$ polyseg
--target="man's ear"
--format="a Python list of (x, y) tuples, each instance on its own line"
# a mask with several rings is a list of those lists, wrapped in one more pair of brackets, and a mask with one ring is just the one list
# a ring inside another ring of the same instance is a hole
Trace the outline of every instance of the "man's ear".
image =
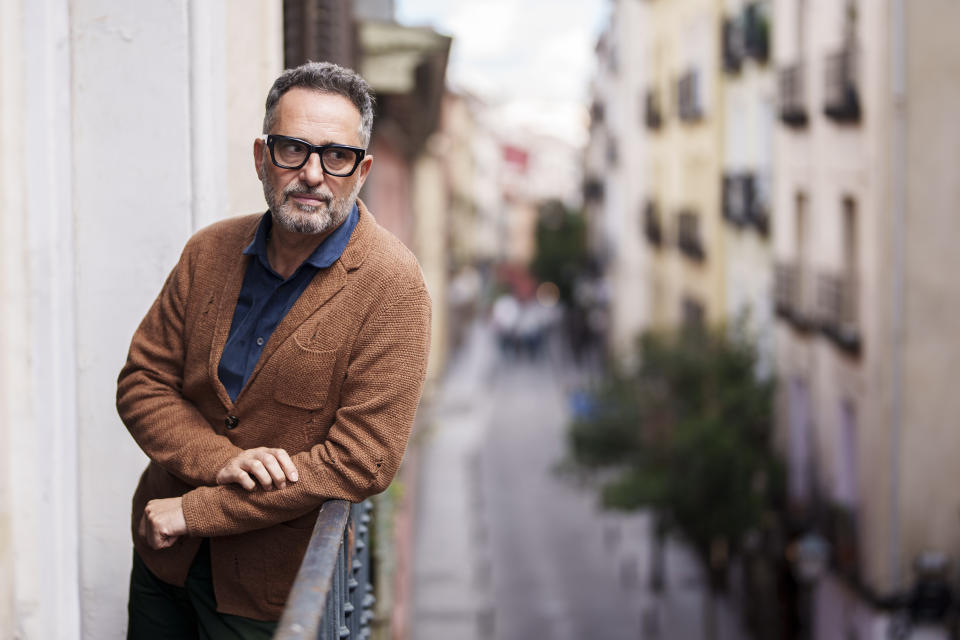
[(362, 186), (368, 176), (371, 169), (374, 157), (371, 155), (365, 155), (365, 156), (357, 170), (359, 175), (358, 179), (361, 186)]
[(262, 181), (265, 177), (260, 173), (263, 166), (263, 160), (266, 149), (265, 143), (262, 138), (259, 137), (254, 140), (253, 153), (255, 164), (255, 169), (258, 179)]

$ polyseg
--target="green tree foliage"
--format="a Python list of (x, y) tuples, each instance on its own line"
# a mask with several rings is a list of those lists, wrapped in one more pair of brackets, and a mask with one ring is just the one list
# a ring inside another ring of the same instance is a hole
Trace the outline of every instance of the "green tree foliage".
[(757, 379), (757, 352), (742, 329), (690, 330), (677, 333), (649, 333), (640, 338), (638, 365), (632, 370), (612, 373), (593, 391), (591, 408), (573, 422), (568, 433), (572, 460), (581, 469), (607, 471), (600, 493), (606, 505), (622, 509), (653, 508), (662, 525), (678, 532), (692, 545), (707, 569), (713, 590), (722, 589), (726, 582), (727, 555), (735, 552), (745, 533), (758, 525), (782, 487), (782, 472), (770, 449), (773, 381)]
[(536, 249), (535, 256), (529, 268), (539, 281), (552, 282), (558, 286), (561, 300), (567, 302), (571, 300), (574, 280), (588, 269), (589, 259), (585, 219), (581, 212), (568, 209), (560, 201), (550, 200), (539, 206), (535, 233)]

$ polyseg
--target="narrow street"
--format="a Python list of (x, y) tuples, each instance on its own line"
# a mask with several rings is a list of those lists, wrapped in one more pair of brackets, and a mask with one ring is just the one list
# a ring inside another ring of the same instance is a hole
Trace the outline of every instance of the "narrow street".
[[(411, 639), (416, 640), (644, 639), (697, 640), (703, 637), (703, 591), (698, 569), (682, 545), (669, 541), (666, 553), (666, 589), (659, 595), (648, 588), (651, 551), (649, 519), (645, 514), (625, 514), (600, 510), (593, 492), (577, 486), (554, 470), (565, 454), (565, 430), (568, 419), (567, 393), (582, 377), (556, 342), (538, 360), (502, 358), (489, 330), (478, 323), (453, 362), (446, 379), (425, 408), (424, 428), (415, 446), (421, 447), (415, 538)], [(718, 640), (740, 640), (737, 626), (727, 606), (718, 607)]]

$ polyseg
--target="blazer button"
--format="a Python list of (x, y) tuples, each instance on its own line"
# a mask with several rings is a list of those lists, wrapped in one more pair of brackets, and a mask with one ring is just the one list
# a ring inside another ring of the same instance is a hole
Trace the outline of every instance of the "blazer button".
[(239, 420), (235, 415), (230, 415), (225, 418), (225, 425), (227, 429), (233, 429), (239, 424)]

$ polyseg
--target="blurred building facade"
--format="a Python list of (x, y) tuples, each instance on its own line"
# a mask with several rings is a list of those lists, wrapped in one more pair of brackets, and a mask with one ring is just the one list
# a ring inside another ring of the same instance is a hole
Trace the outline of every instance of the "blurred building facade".
[(597, 43), (596, 74), (593, 78), (590, 133), (585, 162), (584, 200), (591, 225), (593, 252), (600, 257), (609, 287), (609, 327), (611, 344), (618, 354), (629, 354), (638, 332), (650, 326), (653, 321), (648, 283), (655, 279), (650, 275), (659, 247), (644, 236), (649, 193), (653, 182), (647, 169), (650, 162), (647, 151), (650, 142), (646, 134), (645, 107), (649, 52), (645, 46), (648, 32), (647, 5), (636, 2), (614, 2), (608, 26)]
[(951, 115), (960, 105), (956, 77), (960, 64), (960, 46), (942, 24), (957, 22), (960, 10), (955, 3), (808, 2), (777, 0), (774, 43), (779, 85), (774, 231), (780, 428), (781, 441), (788, 454), (790, 497), (795, 514), (825, 535), (833, 550), (831, 568), (816, 586), (814, 615), (816, 638), (872, 637), (890, 612), (890, 597), (908, 597), (918, 582), (912, 567), (923, 551), (936, 550), (958, 561), (960, 534), (955, 512), (960, 505), (960, 490), (942, 480), (940, 469), (949, 466), (960, 448), (960, 436), (945, 427), (960, 408), (947, 380), (960, 346), (946, 320), (960, 306), (960, 295), (946, 273), (955, 255), (943, 238), (956, 236), (960, 191), (951, 172), (960, 152), (960, 129)]
[(772, 373), (773, 316), (770, 301), (772, 286), (770, 223), (772, 208), (774, 134), (776, 98), (775, 75), (770, 59), (771, 51), (770, 33), (772, 6), (769, 0), (725, 0), (720, 32), (720, 49), (723, 74), (722, 91), (724, 106), (723, 161), (721, 204), (723, 220), (725, 315), (728, 321), (743, 321), (745, 327), (757, 341), (762, 376)]
[[(606, 272), (612, 284), (641, 264), (632, 284), (647, 298), (646, 313), (621, 322), (609, 348), (621, 353), (625, 335), (645, 328), (731, 320), (746, 313), (751, 333), (757, 337), (764, 371), (777, 377), (777, 440), (788, 467), (788, 537), (815, 533), (829, 543), (828, 565), (809, 588), (813, 607), (805, 611), (813, 638), (883, 638), (889, 621), (920, 598), (914, 562), (930, 550), (960, 562), (959, 490), (941, 478), (960, 448), (960, 436), (949, 427), (960, 403), (951, 391), (949, 366), (960, 348), (948, 325), (960, 302), (960, 290), (950, 284), (960, 187), (953, 177), (960, 152), (960, 128), (950, 114), (958, 111), (960, 46), (947, 27), (959, 18), (956, 3), (932, 3), (806, 0), (626, 1), (613, 2), (613, 19), (599, 41), (584, 195), (592, 220), (595, 249), (610, 257)], [(623, 221), (638, 212), (637, 196), (643, 204), (640, 226), (646, 247), (628, 259), (609, 245), (630, 229)], [(643, 110), (641, 136), (620, 110), (632, 100)], [(633, 67), (621, 33), (639, 34), (641, 52)], [(631, 287), (614, 285), (613, 309), (627, 307)], [(616, 74), (618, 69), (643, 82), (642, 90)]]

